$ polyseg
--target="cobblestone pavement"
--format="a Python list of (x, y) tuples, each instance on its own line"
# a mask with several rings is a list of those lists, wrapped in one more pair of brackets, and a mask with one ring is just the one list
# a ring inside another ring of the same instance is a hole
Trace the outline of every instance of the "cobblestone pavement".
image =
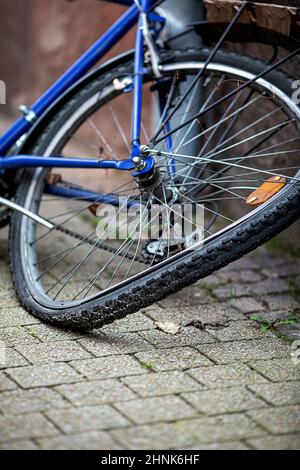
[[(82, 334), (60, 330), (41, 323), (20, 308), (12, 289), (6, 256), (7, 248), (4, 230), (0, 242), (0, 338), (6, 345), (6, 361), (0, 372), (0, 449), (261, 449), (300, 449), (300, 371), (291, 355), (292, 345), (268, 330), (270, 323), (292, 317), (299, 307), (300, 265), (298, 260), (285, 258), (262, 249), (174, 296), (115, 324), (89, 334)], [(167, 334), (157, 329), (155, 322), (171, 321), (182, 326), (178, 335)], [(254, 313), (269, 323), (261, 324), (250, 319)]]

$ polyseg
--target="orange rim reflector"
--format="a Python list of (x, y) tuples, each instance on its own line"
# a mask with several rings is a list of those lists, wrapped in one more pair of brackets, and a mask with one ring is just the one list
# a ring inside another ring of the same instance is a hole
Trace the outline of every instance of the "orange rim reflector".
[(273, 176), (265, 182), (256, 190), (249, 195), (245, 203), (252, 206), (260, 205), (266, 202), (270, 199), (276, 194), (285, 186), (286, 182), (286, 178), (279, 176)]

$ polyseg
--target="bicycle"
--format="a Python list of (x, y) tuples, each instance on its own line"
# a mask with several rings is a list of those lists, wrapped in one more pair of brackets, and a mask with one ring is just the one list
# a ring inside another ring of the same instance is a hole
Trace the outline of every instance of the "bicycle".
[[(243, 3), (213, 48), (165, 49), (163, 38), (168, 21), (160, 8), (163, 2), (151, 0), (110, 0), (128, 6), (128, 10), (34, 105), (20, 107), (23, 115), (0, 139), (1, 204), (12, 212), (10, 223), (10, 260), (13, 282), (21, 304), (31, 313), (44, 321), (65, 327), (89, 329), (101, 327), (149, 305), (205, 277), (256, 248), (296, 221), (300, 213), (299, 129), (300, 108), (292, 99), (292, 80), (279, 68), (300, 52), (300, 46), (271, 64), (224, 50), (224, 41), (250, 2)], [(137, 23), (135, 50), (120, 55), (90, 72), (91, 68)], [(177, 216), (180, 224), (188, 218), (178, 210), (185, 204), (200, 208), (205, 217), (200, 227), (191, 215), (191, 232), (169, 237)], [(144, 239), (141, 234), (150, 225), (149, 213), (154, 205), (165, 209), (167, 215), (158, 217), (158, 234)], [(123, 237), (111, 236), (114, 230), (123, 228), (119, 215), (133, 208), (135, 212), (130, 231)], [(114, 208), (114, 215), (102, 215), (110, 208)]]

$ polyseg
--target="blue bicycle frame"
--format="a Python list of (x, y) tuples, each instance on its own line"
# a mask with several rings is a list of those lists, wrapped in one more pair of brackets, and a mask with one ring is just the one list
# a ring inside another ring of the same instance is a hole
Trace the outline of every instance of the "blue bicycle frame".
[[(70, 67), (60, 79), (55, 83), (29, 108), (23, 107), (23, 117), (17, 120), (13, 126), (0, 137), (0, 170), (13, 169), (28, 167), (53, 167), (103, 169), (130, 170), (136, 169), (132, 158), (140, 156), (140, 140), (143, 78), (144, 72), (144, 34), (142, 24), (142, 16), (150, 13), (151, 9), (157, 2), (156, 0), (139, 0), (140, 9), (132, 0), (107, 0), (130, 7), (107, 32), (96, 41), (93, 45), (74, 65)], [(138, 24), (136, 36), (134, 70), (133, 89), (132, 124), (132, 152), (127, 160), (119, 161), (67, 158), (57, 156), (49, 157), (26, 155), (7, 155), (7, 153), (21, 137), (29, 131), (33, 125), (61, 96), (81, 78), (136, 24)], [(144, 157), (144, 169), (138, 174), (148, 172), (153, 166), (155, 160), (151, 157)], [(72, 190), (69, 195), (72, 196)]]

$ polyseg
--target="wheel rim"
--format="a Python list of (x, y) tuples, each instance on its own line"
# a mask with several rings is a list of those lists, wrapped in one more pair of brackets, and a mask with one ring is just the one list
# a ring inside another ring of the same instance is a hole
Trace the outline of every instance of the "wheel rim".
[[(112, 290), (122, 285), (126, 285), (127, 282), (161, 266), (164, 261), (157, 265), (148, 267), (138, 273), (133, 273), (121, 282), (109, 286), (94, 294), (79, 299), (67, 300), (54, 300), (47, 295), (45, 287), (42, 283), (37, 282), (41, 272), (37, 269), (38, 261), (37, 251), (32, 247), (31, 242), (35, 239), (37, 226), (31, 221), (23, 217), (21, 219), (21, 239), (26, 240), (21, 251), (21, 260), (29, 289), (37, 300), (45, 306), (58, 309), (79, 305), (84, 301), (88, 301), (93, 299), (101, 294), (106, 295)], [(73, 122), (77, 121), (87, 110), (93, 108), (99, 97), (99, 93), (95, 93), (89, 100), (85, 101), (77, 111), (77, 115), (73, 115), (65, 124), (56, 135), (56, 139), (54, 139), (44, 152), (45, 156), (50, 155), (56, 147), (61, 138), (65, 133), (68, 126), (71, 127)], [(266, 79), (262, 79), (257, 85), (269, 93), (271, 93), (285, 105), (286, 109), (299, 119), (300, 111), (290, 98), (279, 89), (270, 83)], [(214, 233), (207, 234), (205, 244), (222, 233), (241, 223), (249, 217), (253, 217), (259, 212), (264, 209), (267, 204), (273, 203), (274, 199), (282, 195), (284, 191), (288, 191), (290, 186), (286, 185), (284, 189), (277, 195), (263, 205), (234, 220), (228, 222), (227, 226), (222, 228)], [(33, 203), (34, 198), (33, 196), (43, 191), (42, 175), (44, 170), (38, 170), (31, 182), (29, 190), (26, 198), (25, 207), (38, 212), (40, 208), (38, 197), (35, 198), (37, 202)], [(252, 75), (248, 72), (239, 70), (220, 64), (210, 64), (208, 68), (210, 73), (212, 72), (222, 74), (226, 73), (232, 77), (238, 77), (246, 80)], [(167, 66), (166, 70), (169, 74), (175, 70), (197, 70), (204, 65), (200, 62), (192, 62)], [(292, 180), (294, 182), (299, 178), (299, 174), (296, 170)], [(175, 152), (173, 153), (178, 160), (180, 155), (187, 156), (183, 153)], [(276, 148), (276, 144), (272, 144), (274, 149), (270, 148), (269, 154)], [(295, 139), (298, 139), (298, 134), (295, 134)], [(216, 162), (220, 165), (220, 159)], [(178, 257), (183, 254), (175, 254)], [(111, 88), (108, 92), (112, 92)]]

